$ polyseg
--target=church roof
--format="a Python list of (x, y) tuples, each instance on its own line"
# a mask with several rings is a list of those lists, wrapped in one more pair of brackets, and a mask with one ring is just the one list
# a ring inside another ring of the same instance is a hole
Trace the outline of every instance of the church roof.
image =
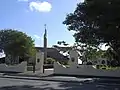
[[(59, 60), (68, 60), (68, 57), (63, 55), (60, 53), (59, 52), (57, 49), (53, 48), (47, 48), (47, 57), (54, 58), (52, 59)], [(44, 52), (44, 48), (42, 47), (36, 47), (36, 49), (42, 51), (40, 52)]]

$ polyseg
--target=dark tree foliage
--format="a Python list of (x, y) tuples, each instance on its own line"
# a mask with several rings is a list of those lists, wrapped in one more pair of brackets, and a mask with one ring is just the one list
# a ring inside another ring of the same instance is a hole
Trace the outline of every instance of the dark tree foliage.
[(76, 31), (76, 33), (74, 35), (76, 42), (96, 46), (96, 47), (102, 43), (106, 43), (105, 44), (110, 46), (111, 49), (115, 55), (115, 59), (119, 61), (120, 61), (120, 11), (119, 13), (120, 7), (120, 0), (86, 0), (82, 3), (79, 3), (77, 6), (77, 7), (74, 12), (67, 15), (65, 21), (64, 20), (63, 24), (67, 25), (69, 31), (70, 30)]

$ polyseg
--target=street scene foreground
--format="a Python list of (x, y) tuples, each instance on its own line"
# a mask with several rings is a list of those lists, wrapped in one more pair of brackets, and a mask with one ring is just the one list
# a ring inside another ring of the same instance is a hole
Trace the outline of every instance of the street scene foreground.
[[(90, 79), (90, 77), (87, 81), (87, 78), (83, 79), (84, 78), (77, 78), (77, 79), (74, 77), (60, 77), (57, 76), (53, 78), (55, 78), (62, 79), (60, 78), (64, 79), (64, 82), (61, 81), (63, 80), (59, 81), (54, 81), (54, 80), (52, 81), (48, 80), (50, 81), (38, 80), (19, 79), (15, 78), (17, 79), (9, 78), (2, 78), (1, 76), (0, 81), (0, 90), (120, 90), (120, 82), (116, 82), (120, 80), (114, 79)], [(67, 79), (75, 79), (80, 81), (81, 79), (81, 82), (73, 82), (67, 81)], [(66, 82), (65, 81), (66, 79)]]

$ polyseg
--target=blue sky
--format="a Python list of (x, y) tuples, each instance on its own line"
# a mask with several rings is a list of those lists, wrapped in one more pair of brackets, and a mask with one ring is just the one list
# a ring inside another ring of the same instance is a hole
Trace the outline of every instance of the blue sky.
[(70, 44), (74, 43), (73, 33), (67, 30), (67, 28), (62, 23), (65, 19), (67, 13), (73, 12), (75, 10), (76, 6), (77, 3), (82, 1), (84, 0), (0, 0), (0, 29), (7, 29), (11, 28), (12, 29), (16, 29), (24, 32), (31, 36), (35, 41), (36, 46), (43, 46), (43, 40), (44, 28), (44, 24), (47, 24), (48, 38), (48, 46), (51, 46), (57, 43), (57, 41), (62, 40), (64, 40)]

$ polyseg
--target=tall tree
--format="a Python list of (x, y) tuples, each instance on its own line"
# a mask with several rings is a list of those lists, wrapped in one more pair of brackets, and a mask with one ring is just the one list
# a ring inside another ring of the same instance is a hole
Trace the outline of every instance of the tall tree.
[(34, 56), (36, 51), (34, 46), (34, 42), (31, 37), (27, 36), (25, 33), (15, 30), (10, 29), (6, 30), (0, 30), (0, 48), (3, 49), (7, 57), (7, 55), (9, 55), (13, 56), (14, 59), (19, 56), (19, 57), (23, 57)]
[(115, 59), (120, 63), (120, 11), (119, 13), (120, 5), (120, 0), (85, 0), (83, 3), (79, 3), (77, 6), (77, 7), (73, 13), (68, 14), (64, 22), (62, 23), (68, 26), (68, 30), (72, 30), (77, 32), (74, 35), (76, 42), (81, 43), (82, 43), (93, 46), (97, 47), (102, 43), (103, 45), (103, 43), (110, 46), (112, 50), (113, 50), (116, 57)]

